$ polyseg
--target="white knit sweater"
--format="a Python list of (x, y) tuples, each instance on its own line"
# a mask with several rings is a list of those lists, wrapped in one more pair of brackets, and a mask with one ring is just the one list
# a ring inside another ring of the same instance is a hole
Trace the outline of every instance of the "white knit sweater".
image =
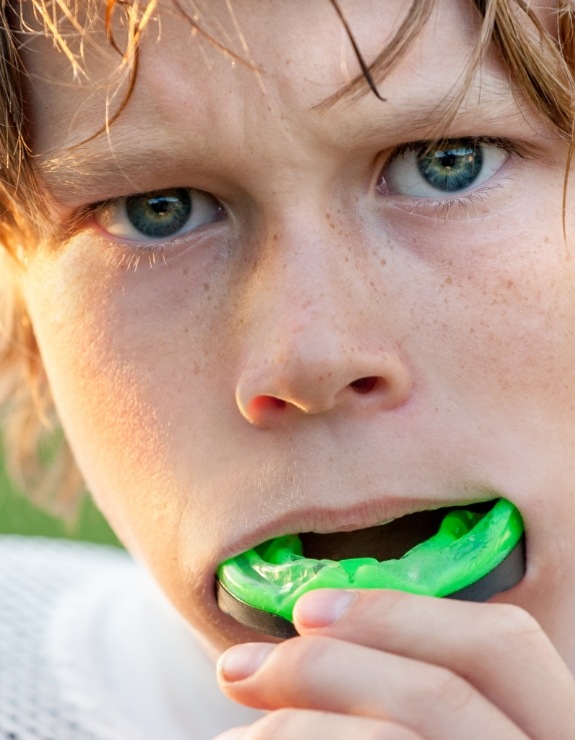
[(251, 722), (258, 714), (231, 703), (217, 689), (213, 662), (204, 654), (195, 637), (144, 572), (124, 552), (101, 546), (35, 538), (0, 537), (0, 739), (5, 740), (209, 740), (226, 728)]

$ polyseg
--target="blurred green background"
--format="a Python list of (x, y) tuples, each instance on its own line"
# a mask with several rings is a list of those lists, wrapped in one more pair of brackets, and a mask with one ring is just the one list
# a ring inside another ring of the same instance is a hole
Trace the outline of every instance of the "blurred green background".
[(119, 545), (118, 541), (99, 512), (87, 496), (83, 503), (78, 522), (73, 525), (67, 524), (39, 510), (27, 501), (24, 495), (16, 489), (6, 474), (0, 457), (0, 534), (13, 533), (79, 539), (108, 544)]

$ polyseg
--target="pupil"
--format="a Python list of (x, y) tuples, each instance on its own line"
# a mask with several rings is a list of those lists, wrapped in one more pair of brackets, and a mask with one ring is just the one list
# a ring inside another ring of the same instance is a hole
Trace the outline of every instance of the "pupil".
[(170, 208), (173, 204), (173, 202), (166, 198), (154, 198), (149, 200), (149, 204), (152, 209), (158, 214), (165, 214), (169, 212)]
[(189, 191), (184, 188), (180, 188), (154, 193), (150, 193), (129, 197), (126, 202), (126, 214), (131, 224), (144, 236), (161, 238), (174, 235), (185, 225), (192, 213), (192, 203)]
[(483, 166), (483, 156), (482, 147), (473, 141), (465, 140), (457, 140), (431, 150), (427, 148), (421, 150), (417, 159), (417, 166), (422, 177), (434, 188), (444, 192), (455, 192), (470, 187), (479, 175)]

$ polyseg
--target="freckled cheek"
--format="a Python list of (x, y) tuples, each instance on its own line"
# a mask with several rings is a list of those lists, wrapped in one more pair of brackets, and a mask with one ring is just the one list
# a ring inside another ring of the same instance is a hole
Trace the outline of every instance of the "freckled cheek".
[(575, 409), (575, 382), (572, 371), (575, 360), (575, 271), (569, 265), (558, 262), (555, 269), (535, 264), (530, 268), (484, 271), (454, 279), (443, 285), (438, 305), (443, 302), (442, 313), (435, 312), (436, 327), (442, 334), (444, 345), (450, 347), (452, 386), (466, 388), (467, 393), (476, 395), (484, 404), (541, 403), (550, 402), (571, 415)]
[[(205, 413), (209, 394), (216, 393), (223, 362), (211, 359), (206, 346), (212, 325), (209, 301), (195, 308), (205, 319), (199, 322), (182, 291), (167, 301), (153, 290), (129, 292), (104, 281), (76, 291), (58, 291), (57, 284), (45, 280), (30, 292), (32, 318), (60, 416), (90, 490), (122, 539), (129, 544), (144, 542), (146, 548), (175, 547), (174, 536), (183, 525), (198, 544), (205, 535), (205, 526), (192, 534), (193, 525), (183, 521), (190, 510), (200, 511), (202, 502), (190, 500), (194, 474), (202, 478), (202, 442), (206, 435), (200, 433), (209, 421)], [(185, 427), (180, 429), (174, 419), (185, 419)], [(207, 512), (193, 520), (210, 521)]]

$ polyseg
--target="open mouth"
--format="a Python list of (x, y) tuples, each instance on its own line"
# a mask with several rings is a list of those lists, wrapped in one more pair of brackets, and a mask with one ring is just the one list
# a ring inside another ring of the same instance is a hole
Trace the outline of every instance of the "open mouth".
[(514, 505), (503, 498), (464, 507), (453, 507), (415, 513), (382, 525), (354, 531), (328, 534), (307, 533), (277, 537), (221, 564), (217, 571), (218, 603), (222, 610), (243, 624), (275, 636), (286, 637), (296, 634), (292, 622), (293, 608), (300, 595), (318, 588), (388, 588), (434, 596), (446, 596), (481, 601), (518, 583), (525, 573), (525, 556), (521, 515)]
[[(437, 533), (446, 514), (457, 509), (457, 507), (445, 507), (439, 509), (422, 511), (404, 516), (384, 524), (358, 530), (320, 534), (312, 532), (300, 534), (303, 554), (306, 558), (337, 560), (370, 557), (382, 561), (401, 558), (411, 549)], [(485, 513), (493, 508), (495, 502), (492, 500), (466, 506), (466, 512)], [(386, 528), (382, 533), (382, 526)]]

